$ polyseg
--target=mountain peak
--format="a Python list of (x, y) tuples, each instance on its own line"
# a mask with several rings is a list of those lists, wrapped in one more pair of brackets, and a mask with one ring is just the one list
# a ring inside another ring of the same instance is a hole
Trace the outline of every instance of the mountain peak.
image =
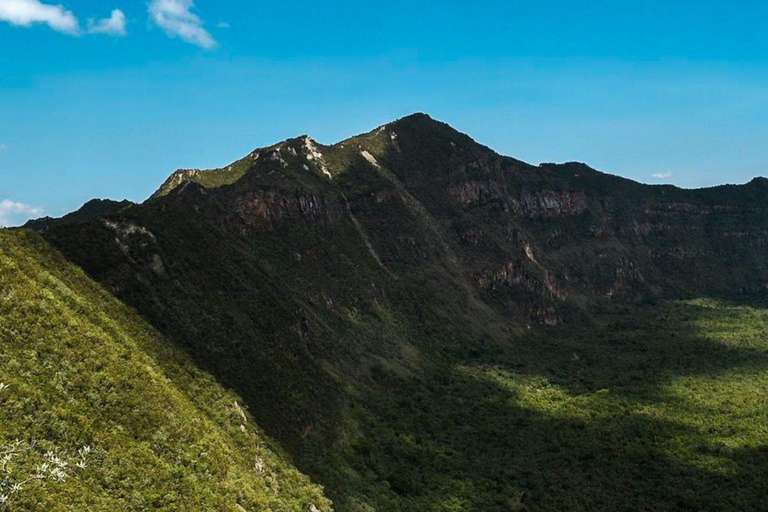
[(389, 124), (394, 124), (398, 122), (403, 122), (421, 120), (425, 121), (430, 120), (435, 122), (439, 122), (431, 117), (429, 114), (422, 112), (416, 112), (398, 119)]
[(448, 124), (438, 120), (425, 113), (417, 112), (395, 120), (384, 126), (396, 128), (397, 127), (410, 127), (421, 130), (439, 128), (448, 128), (454, 131), (457, 131)]

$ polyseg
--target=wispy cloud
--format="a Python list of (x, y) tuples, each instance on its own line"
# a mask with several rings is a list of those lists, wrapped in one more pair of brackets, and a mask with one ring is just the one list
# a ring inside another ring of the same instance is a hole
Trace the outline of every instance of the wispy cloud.
[(192, 0), (152, 0), (148, 7), (151, 20), (164, 30), (168, 36), (181, 38), (182, 40), (206, 49), (216, 48), (217, 43), (208, 31), (203, 28), (203, 22), (198, 15), (190, 11), (195, 6)]
[(43, 209), (6, 199), (0, 202), (0, 227), (17, 226), (32, 218), (38, 217), (43, 213)]
[(651, 176), (655, 179), (667, 179), (672, 177), (673, 173), (671, 172), (666, 172), (662, 173), (655, 173)]
[(78, 35), (80, 31), (79, 23), (74, 14), (60, 5), (43, 4), (38, 0), (0, 0), (0, 19), (16, 26), (28, 27), (37, 24), (47, 24), (52, 30), (72, 35)]
[(230, 28), (230, 24), (228, 22), (222, 21), (223, 22), (218, 22), (216, 25), (217, 28), (226, 29)]
[(88, 22), (88, 33), (95, 34), (103, 34), (119, 36), (123, 36), (127, 35), (126, 25), (127, 23), (125, 14), (120, 9), (113, 9), (109, 18), (99, 20), (89, 19)]
[(0, 144), (0, 153), (7, 151), (9, 148), (9, 146), (5, 144), (1, 143)]

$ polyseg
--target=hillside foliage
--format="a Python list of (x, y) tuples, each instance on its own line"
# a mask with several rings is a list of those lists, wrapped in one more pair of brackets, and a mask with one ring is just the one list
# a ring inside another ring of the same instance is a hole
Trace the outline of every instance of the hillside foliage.
[(330, 510), (330, 504), (321, 489), (294, 468), (285, 453), (256, 426), (241, 399), (194, 366), (191, 361), (132, 310), (123, 305), (55, 251), (39, 235), (24, 231), (0, 231), (0, 490), (2, 510), (233, 510), (273, 511)]

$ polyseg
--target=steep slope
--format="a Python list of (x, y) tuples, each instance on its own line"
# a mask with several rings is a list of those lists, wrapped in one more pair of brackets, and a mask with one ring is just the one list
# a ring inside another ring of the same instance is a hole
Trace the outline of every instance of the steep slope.
[(319, 488), (293, 468), (287, 456), (254, 424), (241, 399), (201, 371), (134, 312), (100, 288), (35, 234), (24, 231), (0, 231), (0, 440), (0, 509), (5, 510), (330, 510), (330, 504)]
[[(668, 186), (648, 186), (598, 172), (582, 164), (532, 166), (492, 153), (449, 127), (423, 116), (412, 116), (389, 126), (392, 143), (370, 150), (382, 166), (390, 170), (445, 230), (448, 240), (452, 241), (465, 270), (491, 301), (502, 298), (514, 311), (517, 293), (523, 291), (560, 300), (570, 296), (634, 296), (656, 294), (677, 296), (706, 293), (735, 294), (765, 289), (768, 282), (765, 254), (768, 243), (768, 180), (761, 178), (742, 186), (728, 186), (699, 190), (683, 190)], [(532, 311), (533, 319), (547, 322), (558, 321), (555, 314)]]
[[(571, 493), (580, 505), (628, 506), (614, 495), (590, 501), (588, 494), (606, 484), (629, 497), (631, 478), (610, 483), (611, 474), (637, 474), (652, 452), (622, 445), (594, 446), (605, 473), (591, 469), (588, 453), (559, 473), (540, 433), (583, 429), (598, 435), (631, 436), (633, 428), (646, 440), (666, 426), (641, 422), (642, 401), (632, 401), (627, 409), (635, 420), (614, 430), (519, 406), (505, 382), (488, 378), (487, 366), (561, 383), (569, 400), (610, 387), (630, 386), (622, 379), (656, 365), (656, 344), (633, 352), (624, 375), (594, 376), (581, 358), (605, 362), (613, 339), (635, 349), (630, 335), (605, 332), (596, 347), (582, 342), (605, 323), (622, 324), (598, 311), (604, 304), (707, 295), (742, 296), (764, 290), (767, 282), (768, 181), (697, 191), (647, 186), (597, 172), (581, 164), (532, 166), (498, 154), (426, 115), (413, 115), (328, 147), (305, 136), (257, 150), (224, 170), (175, 173), (147, 203), (83, 222), (54, 226), (44, 234), (49, 241), (191, 355), (198, 364), (241, 395), (260, 424), (291, 453), (301, 468), (321, 481), (341, 510), (509, 510), (523, 501), (552, 509), (571, 504), (562, 496)], [(549, 502), (541, 479), (552, 487), (572, 473), (585, 475), (580, 492), (558, 488)], [(687, 324), (670, 334), (669, 343), (704, 347)], [(563, 328), (562, 343), (524, 333), (541, 325)], [(651, 498), (652, 485), (636, 491), (650, 504), (676, 498), (674, 487), (661, 498)], [(689, 456), (681, 472), (705, 487), (711, 475), (692, 471)], [(657, 468), (661, 479), (676, 474), (673, 461), (664, 459)], [(515, 449), (526, 435), (536, 440), (521, 452)], [(524, 393), (535, 393), (538, 379)]]
[[(571, 295), (614, 296), (725, 294), (752, 292), (768, 287), (768, 268), (764, 257), (768, 242), (768, 180), (760, 177), (743, 186), (725, 186), (699, 190), (684, 190), (671, 186), (649, 186), (604, 174), (577, 163), (532, 166), (497, 154), (447, 126), (419, 113), (327, 148), (307, 139), (314, 149), (307, 152), (307, 145), (288, 142), (255, 152), (235, 164), (244, 183), (261, 168), (303, 186), (302, 170), (326, 173), (333, 178), (323, 187), (342, 191), (357, 219), (368, 217), (375, 237), (381, 217), (405, 217), (380, 205), (393, 201), (436, 237), (414, 242), (440, 246), (449, 259), (461, 262), (461, 270), (486, 297), (492, 295), (517, 314), (525, 301), (537, 308), (523, 312), (534, 322), (558, 322), (557, 313), (540, 298), (561, 299)], [(211, 178), (221, 171), (176, 176), (173, 184), (198, 182), (210, 188), (225, 183)], [(322, 169), (307, 164), (305, 158), (317, 162), (322, 154)], [(270, 186), (271, 180), (262, 178), (254, 187)], [(395, 265), (402, 263), (402, 253), (390, 257)], [(391, 245), (390, 232), (380, 245)], [(168, 182), (158, 193), (172, 191)], [(521, 301), (514, 298), (518, 293), (529, 294)], [(257, 159), (266, 154), (267, 166)], [(279, 149), (294, 155), (284, 158)]]

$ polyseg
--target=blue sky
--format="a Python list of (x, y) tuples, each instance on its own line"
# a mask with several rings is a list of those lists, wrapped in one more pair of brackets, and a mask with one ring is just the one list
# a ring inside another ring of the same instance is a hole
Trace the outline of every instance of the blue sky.
[(502, 153), (534, 163), (578, 160), (604, 171), (651, 183), (668, 182), (687, 187), (743, 182), (768, 172), (768, 3), (745, 1), (641, 1), (603, 2), (547, 1), (318, 1), (101, 0), (0, 0), (0, 224), (16, 224), (31, 216), (60, 215), (97, 196), (142, 201), (176, 168), (222, 166), (255, 148), (306, 132), (327, 144), (419, 110), (447, 122)]

